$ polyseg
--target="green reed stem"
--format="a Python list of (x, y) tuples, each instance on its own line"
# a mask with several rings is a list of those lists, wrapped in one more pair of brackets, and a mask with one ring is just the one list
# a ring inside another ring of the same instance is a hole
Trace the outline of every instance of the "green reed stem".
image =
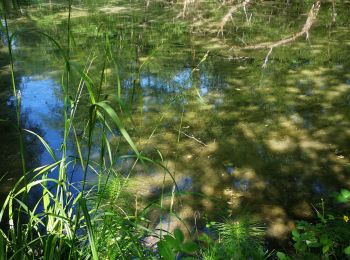
[[(10, 62), (10, 66), (11, 82), (13, 94), (15, 101), (15, 106), (16, 116), (18, 135), (20, 154), (21, 165), (25, 191), (22, 196), (24, 200), (28, 203), (28, 194), (26, 174), (26, 167), (24, 150), (24, 146), (22, 130), (21, 123), (21, 94), (20, 90), (17, 90), (15, 79), (14, 70), (14, 62), (12, 48), (12, 41), (15, 34), (10, 35), (6, 10), (6, 5), (4, 0), (2, 2), (3, 11), (5, 26), (5, 33), (7, 41), (7, 46), (9, 54)], [(9, 217), (10, 233), (13, 241), (19, 241), (20, 237), (15, 235), (14, 224), (12, 207), (9, 207)], [(20, 230), (21, 229), (20, 220), (21, 214), (19, 213), (17, 216), (17, 234), (21, 233)], [(22, 205), (20, 203), (18, 211), (21, 212)], [(28, 223), (29, 229), (32, 224)], [(22, 243), (26, 245), (26, 240)], [(11, 202), (12, 204), (12, 197)]]
[(24, 148), (23, 137), (21, 127), (21, 118), (20, 114), (21, 100), (21, 92), (17, 90), (14, 73), (14, 62), (12, 48), (12, 40), (14, 35), (10, 36), (6, 11), (6, 6), (4, 0), (2, 1), (5, 27), (5, 31), (7, 42), (7, 46), (9, 54), (10, 62), (11, 83), (12, 87), (13, 95), (16, 101), (16, 105), (15, 107), (16, 111), (17, 127), (19, 135), (20, 154), (21, 158), (22, 171), (23, 177), (26, 173), (26, 166), (24, 152)]

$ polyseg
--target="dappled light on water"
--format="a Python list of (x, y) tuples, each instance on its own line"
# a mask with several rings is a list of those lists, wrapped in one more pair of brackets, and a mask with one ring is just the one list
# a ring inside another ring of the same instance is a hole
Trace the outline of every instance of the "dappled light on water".
[[(113, 167), (127, 178), (128, 205), (136, 212), (162, 197), (163, 206), (172, 208), (180, 219), (189, 226), (202, 224), (208, 219), (222, 220), (226, 217), (234, 217), (247, 212), (268, 226), (267, 235), (273, 238), (286, 238), (293, 227), (295, 218), (311, 219), (314, 215), (312, 205), (329, 193), (343, 187), (350, 188), (350, 129), (350, 85), (349, 38), (348, 20), (330, 23), (325, 13), (320, 11), (318, 21), (312, 26), (308, 42), (301, 37), (290, 43), (269, 48), (257, 48), (264, 42), (272, 43), (300, 31), (310, 15), (309, 7), (275, 4), (276, 14), (270, 13), (270, 4), (252, 5), (249, 14), (240, 12), (226, 20), (213, 15), (214, 9), (203, 10), (197, 2), (185, 7), (169, 8), (170, 3), (149, 3), (153, 9), (130, 2), (118, 1), (97, 1), (88, 5), (78, 4), (72, 8), (72, 61), (80, 61), (92, 80), (97, 82), (103, 69), (99, 99), (106, 100), (121, 115), (132, 138), (142, 153), (165, 166), (176, 180), (177, 186), (161, 167), (139, 163), (134, 167), (134, 159), (119, 158)], [(60, 151), (62, 139), (60, 111), (64, 102), (59, 86), (61, 79), (60, 70), (64, 65), (56, 46), (45, 38), (38, 35), (35, 30), (43, 31), (63, 43), (66, 27), (66, 10), (64, 6), (53, 3), (49, 5), (34, 4), (22, 8), (25, 16), (14, 14), (10, 24), (16, 33), (16, 52), (20, 90), (22, 94), (22, 113), (27, 128), (38, 130), (56, 151)], [(77, 134), (87, 141), (88, 94), (84, 89), (77, 113)], [(134, 154), (119, 133), (107, 136), (118, 156)], [(47, 164), (51, 157), (34, 144), (31, 151), (34, 164)], [(158, 208), (149, 212), (153, 227), (172, 223), (159, 219)], [(98, 58), (106, 56), (107, 48), (115, 57), (108, 65)], [(72, 89), (81, 85), (79, 75), (71, 73)], [(113, 100), (119, 90), (127, 111)], [(12, 94), (1, 91), (1, 101), (11, 102)], [(68, 150), (68, 157), (77, 157), (77, 148), (72, 145)], [(8, 76), (4, 71), (7, 64), (1, 59), (0, 77)], [(98, 149), (92, 149), (91, 159), (100, 161)], [(69, 110), (74, 108), (73, 96), (69, 96)], [(72, 181), (81, 181), (82, 175), (79, 171)], [(92, 182), (96, 179), (92, 170), (87, 179)], [(96, 141), (101, 136), (97, 133), (93, 137)], [(129, 111), (133, 120), (126, 118)], [(9, 191), (5, 183), (1, 188)]]

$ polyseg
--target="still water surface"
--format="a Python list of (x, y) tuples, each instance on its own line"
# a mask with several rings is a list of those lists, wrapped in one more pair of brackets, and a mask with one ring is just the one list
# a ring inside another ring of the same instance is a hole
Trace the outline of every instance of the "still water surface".
[[(121, 81), (122, 95), (132, 112), (134, 123), (127, 128), (139, 148), (147, 155), (157, 160), (162, 153), (165, 164), (175, 176), (179, 188), (183, 193), (176, 212), (186, 222), (193, 223), (194, 216), (221, 220), (248, 212), (268, 225), (268, 235), (272, 237), (284, 237), (293, 226), (295, 219), (311, 218), (314, 214), (311, 204), (317, 204), (325, 195), (344, 187), (350, 188), (350, 149), (350, 50), (349, 3), (345, 1), (336, 5), (337, 16), (333, 17), (331, 3), (322, 5), (317, 21), (310, 32), (309, 42), (301, 38), (290, 44), (273, 50), (266, 68), (262, 68), (267, 50), (245, 51), (233, 47), (246, 42), (251, 44), (281, 39), (300, 30), (310, 7), (307, 3), (288, 4), (284, 3), (253, 5), (247, 9), (252, 18), (248, 24), (244, 12), (238, 12), (226, 26), (224, 36), (218, 36), (219, 21), (224, 12), (214, 8), (215, 3), (206, 3), (210, 8), (204, 10), (199, 6), (192, 6), (185, 17), (177, 16), (182, 10), (180, 4), (155, 2), (147, 9), (144, 2), (105, 1), (81, 2), (73, 5), (72, 20), (72, 59), (90, 67), (89, 72), (93, 79), (100, 75), (106, 35), (108, 35), (116, 65), (108, 69), (102, 91), (103, 95), (116, 93), (118, 77)], [(14, 51), (17, 81), (22, 95), (22, 115), (25, 127), (39, 132), (59, 155), (62, 139), (62, 115), (63, 103), (59, 80), (63, 62), (53, 44), (33, 31), (44, 31), (65, 45), (67, 9), (64, 5), (50, 1), (50, 3), (31, 3), (15, 8), (9, 26), (16, 34)], [(133, 173), (128, 190), (141, 205), (146, 205), (160, 195), (164, 175), (159, 169), (139, 167)], [(10, 88), (6, 79), (6, 62), (1, 59), (1, 102), (10, 119), (13, 107)], [(28, 137), (30, 165), (37, 166), (50, 163), (50, 157), (38, 143)], [(83, 132), (88, 111), (87, 103), (83, 101), (77, 116), (82, 121), (77, 126), (78, 131)], [(11, 171), (1, 185), (4, 194), (17, 175)], [(132, 162), (121, 159), (115, 167), (125, 173)], [(16, 163), (8, 163), (0, 170), (4, 173), (17, 169)], [(14, 149), (8, 149), (1, 160), (13, 160)], [(170, 178), (165, 180), (165, 192), (171, 193), (172, 183)], [(11, 147), (10, 139), (4, 134), (2, 140), (4, 147)], [(122, 143), (119, 154), (130, 152)], [(82, 180), (79, 171), (74, 176), (73, 182)], [(69, 155), (76, 156), (74, 145), (69, 148)], [(111, 136), (111, 142), (119, 143), (119, 138)]]

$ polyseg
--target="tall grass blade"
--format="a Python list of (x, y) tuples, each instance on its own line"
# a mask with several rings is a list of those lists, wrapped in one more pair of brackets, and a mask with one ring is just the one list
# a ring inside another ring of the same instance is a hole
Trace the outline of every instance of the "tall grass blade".
[(82, 155), (80, 143), (77, 135), (75, 127), (74, 126), (72, 127), (73, 131), (75, 140), (75, 145), (76, 143), (77, 150), (79, 157), (79, 158), (83, 171), (85, 171), (85, 169), (84, 160)]
[(131, 147), (134, 151), (138, 158), (142, 157), (138, 150), (127, 131), (125, 130), (124, 126), (121, 121), (119, 117), (113, 109), (107, 103), (102, 101), (95, 104), (97, 106), (103, 109), (106, 113), (111, 119), (118, 128), (120, 132)]
[(81, 207), (85, 218), (87, 229), (89, 241), (90, 246), (92, 254), (94, 260), (98, 260), (98, 256), (97, 249), (94, 236), (93, 229), (91, 224), (90, 215), (87, 208), (86, 201), (84, 198), (81, 198), (80, 201), (80, 205)]
[(6, 246), (7, 243), (6, 243), (4, 235), (6, 234), (3, 234), (2, 230), (1, 229), (0, 236), (0, 259), (5, 260), (7, 259)]
[(44, 146), (48, 152), (54, 160), (56, 163), (58, 160), (55, 154), (51, 148), (45, 140), (39, 135), (34, 132), (27, 129), (23, 129), (23, 131), (25, 131), (37, 137)]
[(73, 69), (77, 72), (84, 81), (88, 91), (90, 98), (91, 105), (96, 103), (96, 100), (94, 92), (93, 93), (94, 85), (93, 80), (83, 71), (77, 63), (70, 61), (70, 64)]
[(121, 88), (119, 72), (118, 65), (113, 56), (113, 55), (110, 42), (109, 39), (109, 38), (106, 34), (106, 45), (107, 53), (108, 53), (113, 65), (114, 65), (115, 70), (117, 75), (117, 94), (120, 99), (121, 96)]

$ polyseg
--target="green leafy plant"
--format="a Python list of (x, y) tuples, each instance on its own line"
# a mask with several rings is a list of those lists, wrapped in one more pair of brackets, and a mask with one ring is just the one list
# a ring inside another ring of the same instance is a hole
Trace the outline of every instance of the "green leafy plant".
[[(194, 242), (190, 240), (185, 241), (185, 238), (183, 232), (179, 229), (175, 229), (173, 235), (165, 235), (157, 244), (158, 250), (160, 255), (163, 259), (170, 260), (176, 259), (176, 256), (180, 254), (193, 254), (195, 251), (199, 249), (199, 245)], [(190, 259), (190, 257), (188, 257), (185, 259)]]
[(337, 192), (333, 193), (333, 195), (338, 203), (347, 203), (350, 199), (350, 191), (346, 189), (341, 189), (340, 192)]
[[(321, 211), (315, 208), (317, 218), (315, 222), (302, 221), (298, 221), (296, 227), (292, 232), (292, 239), (294, 242), (294, 246), (297, 256), (310, 259), (331, 258), (340, 259), (350, 255), (350, 248), (349, 244), (350, 238), (350, 228), (349, 217), (340, 210), (340, 212), (333, 210), (329, 213), (325, 213), (325, 204), (323, 200), (321, 202)], [(339, 192), (333, 193), (332, 195), (337, 203), (343, 204), (348, 202), (350, 198), (350, 191), (343, 189)], [(288, 256), (281, 252), (277, 252), (277, 257), (280, 259), (289, 259)]]

